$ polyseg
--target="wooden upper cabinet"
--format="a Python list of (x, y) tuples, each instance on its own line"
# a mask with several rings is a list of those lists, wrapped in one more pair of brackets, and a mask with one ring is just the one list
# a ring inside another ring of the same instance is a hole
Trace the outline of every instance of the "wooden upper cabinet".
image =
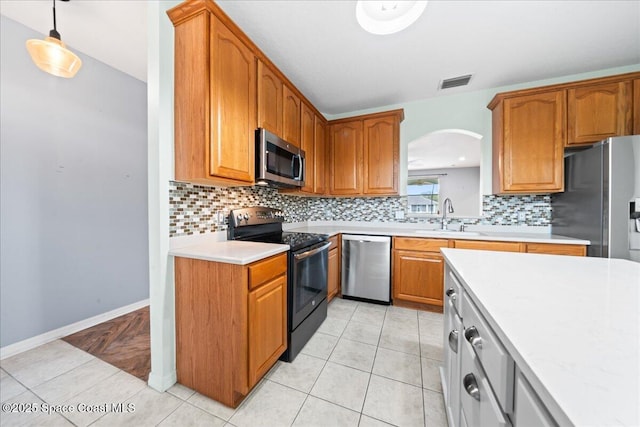
[(333, 195), (357, 195), (362, 194), (362, 163), (363, 159), (362, 146), (362, 138), (363, 124), (361, 120), (337, 123), (330, 126), (330, 193)]
[(315, 163), (314, 170), (314, 194), (326, 194), (326, 176), (325, 172), (327, 167), (326, 162), (327, 145), (326, 142), (326, 125), (324, 120), (317, 115), (315, 115), (314, 124), (315, 135), (314, 152), (314, 159)]
[(560, 192), (564, 190), (563, 169), (563, 153), (566, 136), (565, 128), (566, 118), (566, 94), (564, 90), (558, 90), (529, 95), (508, 97), (499, 103), (493, 110), (493, 128), (494, 174), (493, 187), (494, 193), (502, 194), (515, 193), (547, 193)]
[(640, 79), (635, 79), (633, 83), (633, 134), (636, 135), (640, 134)]
[(329, 123), (329, 134), (328, 143), (331, 148), (328, 152), (329, 160), (329, 194), (334, 195), (398, 195), (399, 163), (399, 126), (404, 117), (403, 109), (389, 111), (336, 120)]
[(301, 116), (301, 130), (300, 147), (305, 153), (305, 169), (304, 174), (305, 184), (301, 191), (312, 193), (314, 192), (315, 164), (315, 113), (306, 103), (302, 103)]
[(628, 135), (632, 133), (632, 97), (633, 85), (631, 80), (589, 85), (567, 89), (568, 125), (568, 146), (593, 143), (613, 136)]
[(257, 98), (258, 120), (257, 127), (264, 128), (277, 135), (282, 135), (283, 90), (283, 86), (279, 77), (266, 65), (258, 59), (257, 64), (257, 73), (258, 83)]
[(363, 136), (364, 140), (363, 149), (364, 160), (363, 165), (364, 169), (363, 178), (363, 193), (368, 194), (385, 194), (390, 195), (398, 193), (399, 147), (399, 119), (393, 116), (363, 120)]
[(283, 131), (282, 135), (284, 140), (300, 148), (301, 120), (301, 103), (300, 99), (287, 85), (283, 85)]
[(255, 58), (250, 49), (224, 25), (214, 18), (212, 40), (212, 96), (211, 103), (212, 113), (210, 159), (210, 173), (214, 176), (220, 176), (250, 182), (254, 182), (254, 163), (256, 91)]
[(232, 185), (248, 185), (254, 182), (254, 132), (256, 121), (256, 70), (254, 53), (227, 26), (216, 17), (205, 3), (183, 3), (168, 11), (175, 28), (175, 112), (175, 179), (198, 183)]

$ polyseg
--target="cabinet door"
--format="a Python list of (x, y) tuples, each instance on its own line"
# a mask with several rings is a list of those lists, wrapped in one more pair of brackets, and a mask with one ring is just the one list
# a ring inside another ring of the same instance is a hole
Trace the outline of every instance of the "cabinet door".
[(328, 261), (328, 290), (327, 288), (328, 295), (328, 302), (339, 293), (340, 283), (340, 270), (339, 265), (340, 259), (337, 248), (329, 250)]
[(499, 159), (501, 166), (501, 193), (539, 193), (560, 192), (564, 190), (563, 169), (563, 153), (566, 136), (565, 128), (566, 118), (566, 98), (563, 89), (544, 93), (505, 99), (503, 109), (503, 138)]
[(314, 192), (315, 164), (315, 114), (311, 108), (304, 103), (302, 103), (301, 122), (301, 130), (300, 147), (305, 153), (305, 165), (306, 169), (304, 174), (305, 180), (305, 184), (301, 191), (312, 193)]
[(257, 99), (258, 117), (258, 122), (257, 127), (264, 128), (277, 135), (282, 135), (282, 109), (283, 87), (282, 83), (276, 74), (261, 61), (259, 59), (257, 63), (258, 83)]
[(596, 142), (612, 136), (627, 135), (631, 134), (632, 128), (632, 81), (607, 83), (567, 89), (568, 115), (568, 146)]
[(636, 79), (633, 83), (633, 134), (636, 135), (640, 134), (640, 79)]
[(390, 116), (364, 120), (363, 125), (363, 153), (364, 157), (363, 168), (363, 194), (398, 194), (399, 144), (399, 124), (396, 116)]
[(272, 366), (287, 348), (287, 298), (286, 294), (287, 284), (286, 275), (278, 277), (250, 292), (248, 297), (249, 315), (249, 387), (253, 387)]
[(283, 138), (288, 142), (300, 148), (301, 112), (301, 101), (293, 91), (286, 85), (283, 85)]
[(211, 47), (211, 119), (210, 174), (214, 176), (250, 182), (254, 182), (254, 159), (256, 103), (256, 68), (254, 54), (225, 26), (215, 18), (212, 20)]
[(362, 121), (347, 122), (331, 125), (330, 130), (330, 193), (333, 195), (357, 195), (362, 193), (362, 162), (363, 158), (362, 147)]
[(315, 123), (314, 121), (315, 128), (314, 155), (315, 159), (314, 176), (314, 193), (319, 194), (326, 194), (326, 181), (325, 173), (327, 165), (326, 164), (326, 154), (327, 150), (326, 137), (326, 126), (323, 120), (319, 117), (315, 115)]
[(443, 291), (444, 261), (442, 256), (437, 253), (432, 253), (397, 250), (393, 250), (393, 298), (396, 299), (439, 306), (443, 306)]

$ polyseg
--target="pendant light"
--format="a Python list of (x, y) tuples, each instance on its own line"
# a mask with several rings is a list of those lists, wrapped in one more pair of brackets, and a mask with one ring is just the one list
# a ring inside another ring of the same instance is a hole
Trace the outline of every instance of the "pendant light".
[[(33, 61), (37, 67), (46, 72), (58, 77), (73, 78), (81, 67), (82, 62), (78, 56), (66, 48), (65, 44), (60, 40), (60, 35), (57, 31), (56, 24), (55, 0), (53, 0), (53, 24), (54, 28), (49, 32), (49, 36), (43, 40), (37, 39), (31, 39), (26, 42), (27, 49)], [(65, 2), (70, 0), (61, 0)]]

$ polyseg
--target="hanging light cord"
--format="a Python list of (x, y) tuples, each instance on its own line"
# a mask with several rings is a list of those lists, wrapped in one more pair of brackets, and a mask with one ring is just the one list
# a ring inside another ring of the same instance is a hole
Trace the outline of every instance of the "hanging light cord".
[(55, 38), (59, 40), (61, 39), (60, 35), (57, 31), (56, 21), (56, 17), (55, 0), (53, 0), (53, 20), (54, 28), (51, 30), (50, 31), (49, 36)]

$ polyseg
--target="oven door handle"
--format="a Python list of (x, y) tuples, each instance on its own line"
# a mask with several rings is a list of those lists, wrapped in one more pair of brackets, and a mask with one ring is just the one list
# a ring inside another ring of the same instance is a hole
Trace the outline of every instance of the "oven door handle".
[(319, 247), (308, 251), (302, 252), (304, 253), (295, 254), (294, 257), (297, 260), (302, 260), (312, 256), (324, 250), (329, 248), (331, 246), (331, 242), (329, 242)]

